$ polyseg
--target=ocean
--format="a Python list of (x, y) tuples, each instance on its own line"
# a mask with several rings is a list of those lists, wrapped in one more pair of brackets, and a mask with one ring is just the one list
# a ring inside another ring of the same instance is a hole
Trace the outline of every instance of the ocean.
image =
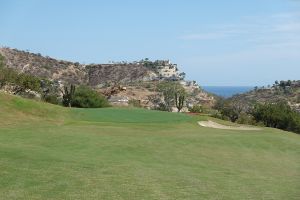
[(202, 88), (206, 91), (217, 95), (220, 96), (227, 98), (232, 96), (236, 94), (239, 94), (247, 92), (254, 89), (254, 86), (202, 86)]

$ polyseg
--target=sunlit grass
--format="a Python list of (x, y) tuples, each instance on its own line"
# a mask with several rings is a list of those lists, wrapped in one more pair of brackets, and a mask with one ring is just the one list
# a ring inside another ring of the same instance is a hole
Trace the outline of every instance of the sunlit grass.
[(210, 129), (198, 126), (196, 122), (200, 118), (177, 114), (166, 113), (136, 109), (70, 109), (0, 94), (0, 199), (182, 199), (299, 199), (300, 195), (300, 139), (298, 135), (273, 129), (264, 129), (260, 131), (243, 131)]

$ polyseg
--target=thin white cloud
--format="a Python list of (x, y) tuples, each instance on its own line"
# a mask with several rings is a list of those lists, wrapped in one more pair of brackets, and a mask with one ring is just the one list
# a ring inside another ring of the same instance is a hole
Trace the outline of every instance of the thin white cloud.
[(226, 40), (234, 38), (239, 38), (244, 40), (252, 41), (250, 42), (256, 41), (256, 43), (262, 42), (266, 41), (274, 43), (282, 43), (283, 41), (290, 42), (291, 40), (295, 40), (300, 41), (300, 14), (291, 12), (292, 13), (280, 13), (275, 15), (265, 16), (250, 16), (244, 17), (242, 21), (238, 23), (234, 24), (221, 24), (213, 26), (208, 27), (206, 32), (195, 33), (191, 33), (183, 35), (179, 38), (183, 40), (203, 41), (204, 40)]
[(241, 34), (241, 30), (237, 30), (232, 28), (229, 26), (225, 27), (227, 28), (219, 28), (219, 30), (215, 30), (215, 31), (201, 33), (195, 34), (187, 34), (180, 37), (180, 39), (187, 40), (213, 40), (226, 39), (226, 38), (235, 36), (239, 34)]
[[(195, 76), (191, 78), (197, 79), (199, 68), (208, 75), (202, 77), (202, 81), (211, 82), (215, 85), (219, 80), (224, 82), (218, 84), (228, 84), (232, 83), (232, 76), (236, 76), (234, 80), (240, 83), (248, 83), (255, 79), (263, 84), (278, 79), (297, 79), (299, 68), (300, 56), (300, 15), (297, 13), (280, 13), (280, 14), (265, 16), (252, 16), (243, 18), (239, 23), (233, 24), (221, 24), (214, 27), (210, 27), (206, 34), (212, 36), (224, 33), (221, 37), (209, 37), (210, 41), (209, 45), (216, 47), (216, 51), (210, 51), (204, 54), (203, 51), (194, 55), (184, 57), (182, 62), (186, 63), (188, 66), (192, 66), (191, 71), (194, 71)], [(190, 37), (191, 42), (203, 41), (204, 37)], [(231, 48), (223, 48), (222, 45), (232, 43)], [(217, 73), (227, 75), (221, 79), (219, 75), (213, 76)], [(207, 48), (204, 46), (199, 44), (199, 48)], [(224, 39), (227, 43), (222, 43)], [(205, 77), (210, 77), (205, 81)]]
[(213, 33), (207, 33), (193, 34), (189, 34), (181, 36), (180, 39), (187, 40), (209, 40), (222, 39), (226, 37), (227, 37), (227, 35), (223, 33), (219, 32), (220, 33), (216, 32), (211, 32)]
[(296, 33), (300, 32), (300, 22), (290, 22), (288, 23), (278, 24), (278, 25), (274, 27), (275, 32), (276, 31), (283, 32), (298, 32)]

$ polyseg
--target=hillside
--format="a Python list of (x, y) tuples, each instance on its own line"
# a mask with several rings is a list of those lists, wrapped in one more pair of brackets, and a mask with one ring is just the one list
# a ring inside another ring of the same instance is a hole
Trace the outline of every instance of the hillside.
[(246, 93), (237, 95), (228, 99), (231, 101), (240, 103), (244, 108), (244, 109), (256, 102), (263, 103), (270, 102), (268, 103), (273, 103), (277, 102), (284, 101), (288, 102), (291, 107), (296, 110), (300, 112), (300, 80), (296, 81), (284, 81), (276, 82), (273, 86), (258, 88)]
[(75, 84), (88, 83), (88, 78), (87, 73), (83, 65), (81, 65), (66, 61), (58, 60), (48, 57), (44, 57), (39, 54), (35, 54), (28, 52), (15, 49), (5, 48), (0, 48), (0, 54), (4, 57), (5, 65), (10, 68), (16, 69), (17, 71), (26, 73), (40, 77), (49, 79), (55, 81), (61, 81), (65, 83)]
[[(179, 81), (185, 88), (189, 96), (187, 100), (188, 104), (203, 104), (211, 106), (214, 102), (214, 97), (204, 92), (194, 81), (184, 81), (185, 72), (180, 72), (176, 64), (173, 64), (169, 61), (158, 61), (152, 62), (147, 59), (142, 61), (129, 63), (95, 64), (89, 64), (87, 65), (60, 60), (41, 55), (15, 49), (7, 48), (0, 48), (0, 54), (3, 58), (4, 65), (19, 72), (28, 74), (52, 81), (56, 91), (61, 92), (64, 85), (76, 84), (77, 85), (87, 85), (93, 88), (107, 97), (113, 105), (124, 106), (128, 106), (132, 100), (139, 103), (143, 107), (151, 109), (158, 106), (157, 102), (162, 102), (161, 94), (156, 89), (156, 85), (161, 82), (168, 81)], [(57, 95), (62, 97), (62, 92)], [(126, 92), (127, 88), (129, 88), (129, 92)], [(12, 93), (17, 93), (13, 91)]]
[(221, 130), (201, 127), (197, 124), (198, 119), (205, 120), (206, 117), (190, 117), (182, 114), (122, 108), (92, 109), (70, 109), (0, 93), (0, 195), (2, 199), (60, 199), (150, 199), (228, 199), (232, 200), (249, 199), (285, 199), (294, 200), (299, 199), (300, 157), (300, 139), (298, 135), (274, 129), (264, 128), (258, 131)]
[(141, 65), (133, 65), (115, 64), (95, 65), (97, 64), (85, 65), (56, 59), (41, 55), (15, 49), (7, 48), (0, 48), (0, 53), (5, 59), (5, 63), (7, 67), (16, 69), (20, 72), (23, 72), (42, 77), (55, 81), (60, 81), (65, 84), (87, 84), (93, 86), (103, 83), (112, 82), (121, 82), (142, 80), (150, 71)]

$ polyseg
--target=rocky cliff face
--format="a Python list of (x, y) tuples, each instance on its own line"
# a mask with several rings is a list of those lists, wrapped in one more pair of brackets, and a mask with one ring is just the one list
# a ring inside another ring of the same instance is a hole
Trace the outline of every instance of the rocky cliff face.
[(139, 81), (143, 81), (151, 79), (151, 77), (155, 76), (154, 73), (142, 65), (138, 64), (100, 64), (98, 65), (92, 65), (86, 66), (88, 73), (89, 84), (94, 87), (98, 85), (102, 85), (108, 83), (120, 83), (124, 84)]
[(31, 74), (39, 77), (43, 77), (51, 80), (60, 81), (65, 84), (87, 84), (94, 87), (100, 84), (110, 83), (124, 83), (147, 80), (151, 79), (151, 77), (155, 76), (155, 73), (140, 64), (106, 64), (88, 65), (84, 65), (67, 61), (59, 60), (54, 59), (49, 57), (44, 57), (39, 54), (35, 54), (15, 49), (5, 48), (0, 48), (0, 54), (2, 54), (5, 59), (5, 63), (7, 67), (16, 69), (17, 71)]

